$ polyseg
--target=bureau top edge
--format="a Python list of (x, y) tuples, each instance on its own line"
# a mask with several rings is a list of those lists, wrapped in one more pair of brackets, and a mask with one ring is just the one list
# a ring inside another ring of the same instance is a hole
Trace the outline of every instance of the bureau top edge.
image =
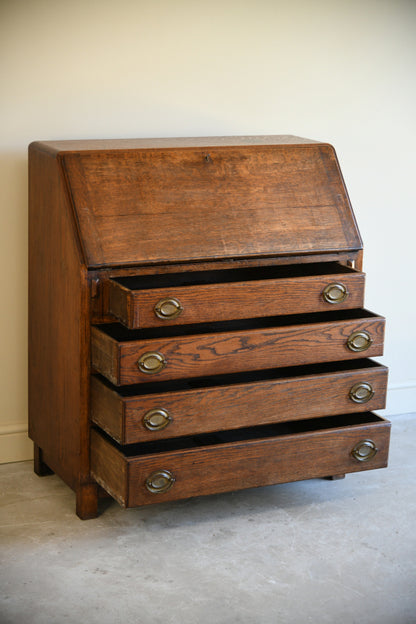
[(277, 145), (294, 145), (323, 144), (327, 143), (292, 135), (246, 135), (244, 136), (217, 136), (195, 137), (172, 137), (105, 139), (74, 139), (35, 141), (29, 145), (29, 150), (37, 149), (56, 154), (67, 152), (90, 151), (103, 150), (107, 151), (116, 150), (155, 149), (210, 147)]

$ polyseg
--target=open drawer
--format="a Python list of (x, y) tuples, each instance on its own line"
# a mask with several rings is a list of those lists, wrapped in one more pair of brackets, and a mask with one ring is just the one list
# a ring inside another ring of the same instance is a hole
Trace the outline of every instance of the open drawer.
[(138, 330), (128, 330), (117, 323), (92, 327), (92, 367), (115, 385), (130, 384), (238, 372), (334, 361), (339, 361), (362, 357), (380, 356), (383, 352), (384, 329), (385, 319), (365, 310), (346, 310), (336, 312), (287, 316), (240, 321)]
[(384, 409), (388, 372), (387, 368), (371, 360), (365, 359), (351, 362), (339, 362), (219, 376), (207, 378), (135, 385), (116, 388), (101, 377), (93, 376), (91, 380), (91, 420), (121, 444), (128, 444), (230, 429), (353, 412)]
[(165, 274), (154, 276), (130, 276), (111, 279), (108, 284), (108, 312), (130, 329), (195, 323), (323, 311), (333, 308), (342, 309), (363, 307), (365, 274), (335, 262), (296, 265)]
[(390, 423), (373, 413), (367, 412), (230, 431), (120, 447), (96, 430), (91, 430), (91, 472), (96, 481), (123, 506), (129, 507), (241, 489), (386, 467), (388, 459)]

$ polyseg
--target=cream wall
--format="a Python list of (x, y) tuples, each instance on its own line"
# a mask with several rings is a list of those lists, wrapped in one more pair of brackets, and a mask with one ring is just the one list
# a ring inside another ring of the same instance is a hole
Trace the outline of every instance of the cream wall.
[(415, 260), (415, 117), (416, 3), (412, 0), (116, 0), (0, 0), (0, 145), (1, 289), (0, 328), (2, 349), (0, 407), (0, 462), (29, 458), (32, 449), (26, 435), (27, 211), (27, 144), (35, 139), (261, 134), (294, 134), (327, 141), (335, 145), (365, 245), (365, 268), (368, 274), (366, 306), (388, 316), (385, 358), (381, 359), (391, 366), (389, 414), (416, 410)]

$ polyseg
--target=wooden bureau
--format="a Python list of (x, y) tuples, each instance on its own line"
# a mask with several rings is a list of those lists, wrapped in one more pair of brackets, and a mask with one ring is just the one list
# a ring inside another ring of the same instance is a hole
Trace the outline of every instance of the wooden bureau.
[(75, 492), (77, 514), (84, 519), (98, 515), (98, 498), (106, 492), (126, 507), (317, 477), (333, 477), (387, 465), (390, 424), (372, 411), (385, 407), (387, 368), (368, 358), (383, 355), (384, 318), (364, 309), (365, 276), (362, 270), (362, 244), (334, 150), (330, 145), (290, 136), (34, 142), (29, 146), (29, 434), (35, 446), (35, 472), (40, 475), (56, 472)]

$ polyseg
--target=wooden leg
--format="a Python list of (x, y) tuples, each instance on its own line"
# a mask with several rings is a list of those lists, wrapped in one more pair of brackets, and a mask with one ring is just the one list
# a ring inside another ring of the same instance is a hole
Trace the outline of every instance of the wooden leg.
[(76, 513), (80, 519), (84, 520), (96, 518), (98, 515), (98, 484), (87, 484), (85, 485), (80, 485), (76, 491)]
[(47, 464), (43, 460), (43, 454), (42, 450), (38, 445), (34, 444), (34, 472), (39, 476), (45, 476), (49, 475), (54, 474)]
[(345, 474), (340, 474), (336, 475), (333, 475), (326, 477), (326, 479), (331, 480), (340, 480), (345, 478)]

